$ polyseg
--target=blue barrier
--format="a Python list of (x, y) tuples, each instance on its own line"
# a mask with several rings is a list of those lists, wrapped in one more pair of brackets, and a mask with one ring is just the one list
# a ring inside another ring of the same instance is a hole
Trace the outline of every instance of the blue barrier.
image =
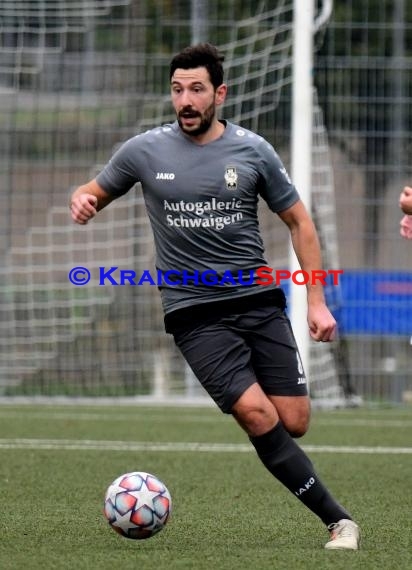
[[(367, 335), (379, 335), (412, 336), (412, 273), (397, 271), (381, 271), (345, 270), (339, 278), (339, 286), (326, 287), (327, 301), (339, 325), (340, 330), (346, 334)], [(288, 288), (286, 283), (286, 287), (282, 286), (287, 296)]]
[(350, 334), (395, 335), (412, 335), (412, 273), (381, 271), (345, 271), (341, 280), (341, 294), (342, 306), (336, 315), (340, 325), (345, 333)]

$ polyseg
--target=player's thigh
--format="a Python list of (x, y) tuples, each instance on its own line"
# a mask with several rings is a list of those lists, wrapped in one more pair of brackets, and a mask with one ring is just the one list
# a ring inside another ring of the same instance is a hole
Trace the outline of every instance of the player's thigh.
[(268, 395), (268, 397), (275, 409), (286, 430), (294, 437), (301, 437), (306, 433), (309, 427), (311, 412), (311, 407), (309, 395), (297, 396), (288, 396)]
[(187, 362), (202, 385), (224, 413), (231, 413), (233, 405), (251, 385), (257, 382), (253, 369), (250, 363), (250, 350), (244, 338), (221, 323), (217, 322), (203, 325), (191, 330), (174, 334), (175, 342)]
[(252, 356), (251, 361), (260, 385), (266, 394), (276, 396), (308, 396), (307, 388), (305, 375), (296, 343), (289, 321), (283, 311), (275, 307), (265, 307), (260, 310), (261, 312), (254, 315), (255, 320), (245, 333), (247, 341), (251, 349)]
[(299, 353), (290, 323), (283, 311), (275, 308), (266, 307), (261, 309), (260, 319), (256, 321), (256, 326), (250, 327), (248, 334), (248, 340), (252, 354), (252, 364), (260, 385), (270, 401), (275, 408), (280, 419), (289, 433), (295, 437), (302, 436), (308, 429), (310, 417), (310, 400), (308, 394), (306, 380)]

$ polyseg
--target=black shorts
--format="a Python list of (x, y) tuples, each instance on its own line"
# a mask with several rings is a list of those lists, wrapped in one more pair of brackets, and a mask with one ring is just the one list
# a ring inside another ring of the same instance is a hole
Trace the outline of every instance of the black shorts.
[(247, 388), (257, 382), (267, 395), (292, 396), (304, 396), (308, 394), (305, 376), (290, 323), (284, 311), (284, 293), (277, 290), (271, 293), (261, 294), (228, 301), (210, 303), (176, 311), (165, 317), (166, 331), (173, 334), (176, 344), (199, 381), (223, 412), (230, 413), (234, 404)]

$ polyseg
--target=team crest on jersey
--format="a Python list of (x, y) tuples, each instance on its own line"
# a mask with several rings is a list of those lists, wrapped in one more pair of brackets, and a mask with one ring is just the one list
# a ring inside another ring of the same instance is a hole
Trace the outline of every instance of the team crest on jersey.
[(234, 190), (237, 188), (238, 175), (236, 169), (236, 167), (232, 166), (227, 166), (226, 168), (224, 177), (225, 179), (227, 189)]

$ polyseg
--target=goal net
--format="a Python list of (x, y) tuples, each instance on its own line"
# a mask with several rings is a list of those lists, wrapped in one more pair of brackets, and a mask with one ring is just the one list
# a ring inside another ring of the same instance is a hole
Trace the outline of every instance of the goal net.
[[(322, 251), (323, 265), (330, 270), (341, 270), (336, 225), (336, 216), (333, 171), (327, 132), (324, 124), (323, 113), (318, 103), (316, 90), (314, 90), (313, 122), (312, 167), (312, 215), (317, 228)], [(310, 347), (310, 388), (312, 397), (318, 407), (329, 407), (356, 406), (362, 404), (361, 400), (356, 394), (352, 384), (350, 366), (346, 343), (345, 332), (340, 324), (338, 331), (338, 340), (333, 343), (319, 343), (313, 342)], [(325, 289), (325, 296), (329, 307), (340, 323), (339, 317), (342, 306), (341, 289), (339, 279), (335, 280), (331, 278), (327, 282)]]
[[(7, 197), (2, 197), (3, 246), (0, 279), (0, 389), (3, 396), (36, 396), (146, 399), (153, 402), (177, 400), (210, 401), (188, 371), (171, 338), (164, 331), (158, 288), (145, 284), (141, 286), (99, 284), (100, 267), (131, 269), (138, 275), (154, 269), (154, 250), (141, 193), (138, 186), (98, 215), (96, 219), (83, 228), (71, 223), (66, 203), (73, 188), (93, 176), (121, 142), (139, 132), (173, 120), (167, 86), (170, 55), (191, 42), (195, 28), (193, 2), (151, 2), (128, 0), (3, 2), (0, 11), (0, 122), (5, 127), (0, 137), (0, 179), (11, 189)], [(274, 144), (287, 165), (289, 156), (290, 108), (293, 1), (228, 2), (208, 0), (207, 39), (224, 51), (230, 96), (224, 110), (225, 117), (263, 135)], [(333, 233), (333, 185), (329, 175), (325, 132), (320, 122), (314, 136), (314, 210), (330, 268), (338, 262), (336, 237)], [(337, 356), (325, 345), (312, 348), (311, 360), (313, 396), (334, 402), (350, 395), (341, 381)], [(288, 263), (288, 232), (263, 206), (260, 221), (271, 266), (285, 269)], [(82, 280), (90, 272), (90, 282), (78, 287), (69, 282), (68, 273)], [(317, 108), (314, 118), (322, 116)]]

